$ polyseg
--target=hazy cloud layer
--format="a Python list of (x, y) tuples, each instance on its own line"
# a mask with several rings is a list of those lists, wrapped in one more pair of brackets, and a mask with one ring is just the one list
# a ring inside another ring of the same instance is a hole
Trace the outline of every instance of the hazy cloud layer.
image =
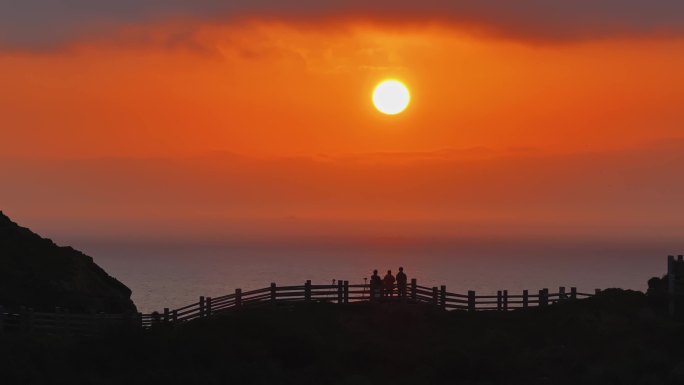
[(619, 36), (684, 35), (684, 1), (678, 0), (515, 0), (378, 0), (374, 1), (348, 0), (240, 0), (236, 1), (210, 0), (0, 0), (0, 46), (14, 48), (33, 48), (50, 47), (92, 35), (113, 33), (119, 26), (138, 25), (175, 19), (222, 22), (235, 18), (259, 16), (287, 20), (315, 20), (328, 17), (360, 17), (393, 21), (427, 21), (434, 20), (452, 24), (472, 26), (485, 31), (519, 38), (539, 40), (599, 38)]
[(262, 159), (226, 154), (194, 158), (140, 159), (106, 159), (47, 161), (0, 161), (0, 201), (9, 215), (46, 233), (56, 232), (106, 237), (115, 235), (180, 236), (210, 235), (240, 237), (292, 234), (372, 234), (413, 235), (426, 233), (436, 235), (458, 233), (462, 235), (498, 234), (507, 236), (528, 233), (546, 235), (575, 233), (597, 237), (637, 237), (655, 239), (681, 239), (684, 210), (684, 181), (680, 176), (684, 163), (684, 140), (675, 140), (638, 149), (612, 152), (551, 155), (528, 153), (493, 154), (486, 151), (372, 154), (351, 158), (310, 158)]

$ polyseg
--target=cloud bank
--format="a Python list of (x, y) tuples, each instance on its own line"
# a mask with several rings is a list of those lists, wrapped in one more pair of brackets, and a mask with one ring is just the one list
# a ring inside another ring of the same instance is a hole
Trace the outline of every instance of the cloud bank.
[(169, 237), (209, 234), (238, 237), (280, 234), (368, 234), (389, 229), (396, 235), (437, 235), (458, 233), (462, 235), (518, 235), (522, 233), (569, 236), (573, 233), (595, 237), (640, 237), (646, 239), (682, 239), (684, 208), (684, 181), (680, 176), (684, 163), (684, 140), (673, 140), (621, 151), (551, 155), (516, 152), (493, 154), (486, 150), (377, 154), (362, 154), (355, 158), (294, 158), (260, 159), (232, 154), (217, 154), (191, 158), (107, 159), (11, 161), (0, 162), (0, 178), (4, 183), (0, 198), (7, 213), (21, 213), (26, 222), (62, 227), (81, 221), (82, 228), (65, 227), (74, 233), (102, 236), (116, 233)]
[(399, 22), (438, 22), (459, 26), (465, 26), (508, 37), (536, 40), (569, 40), (613, 37), (674, 36), (684, 35), (684, 2), (680, 0), (515, 0), (391, 0), (362, 1), (358, 0), (235, 0), (116, 0), (0, 0), (0, 46), (7, 48), (31, 48), (52, 47), (94, 35), (113, 34), (122, 26), (141, 25), (179, 19), (201, 23), (210, 22), (221, 23), (242, 18), (266, 18), (287, 21), (312, 21), (346, 17)]

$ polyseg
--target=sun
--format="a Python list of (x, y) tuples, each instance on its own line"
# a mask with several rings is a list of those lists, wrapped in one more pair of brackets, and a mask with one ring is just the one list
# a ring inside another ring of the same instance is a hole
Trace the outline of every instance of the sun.
[(372, 98), (375, 108), (382, 113), (389, 115), (395, 115), (404, 111), (410, 103), (410, 93), (407, 87), (401, 82), (397, 80), (385, 80), (378, 84), (374, 89)]

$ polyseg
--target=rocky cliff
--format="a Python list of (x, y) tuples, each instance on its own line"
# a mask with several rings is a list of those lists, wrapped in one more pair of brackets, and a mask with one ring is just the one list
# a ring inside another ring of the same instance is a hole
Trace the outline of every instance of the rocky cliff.
[(51, 311), (56, 307), (66, 308), (73, 312), (101, 312), (112, 313), (135, 312), (136, 308), (130, 297), (131, 290), (114, 278), (110, 276), (94, 262), (92, 258), (70, 247), (60, 247), (50, 240), (43, 238), (26, 228), (20, 227), (0, 211), (0, 305), (11, 308), (21, 306), (31, 307), (36, 310)]

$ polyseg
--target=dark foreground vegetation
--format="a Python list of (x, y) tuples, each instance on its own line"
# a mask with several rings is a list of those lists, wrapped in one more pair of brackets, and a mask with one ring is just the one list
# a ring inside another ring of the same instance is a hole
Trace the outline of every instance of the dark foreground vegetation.
[(0, 338), (0, 371), (2, 384), (70, 383), (74, 384), (564, 384), (684, 384), (684, 325), (667, 317), (663, 309), (640, 292), (609, 290), (594, 298), (516, 312), (445, 312), (428, 306), (356, 303), (343, 306), (331, 304), (300, 304), (289, 307), (246, 308), (228, 314), (175, 327), (161, 326), (149, 331), (117, 332), (96, 338), (68, 339), (63, 337), (7, 335)]

